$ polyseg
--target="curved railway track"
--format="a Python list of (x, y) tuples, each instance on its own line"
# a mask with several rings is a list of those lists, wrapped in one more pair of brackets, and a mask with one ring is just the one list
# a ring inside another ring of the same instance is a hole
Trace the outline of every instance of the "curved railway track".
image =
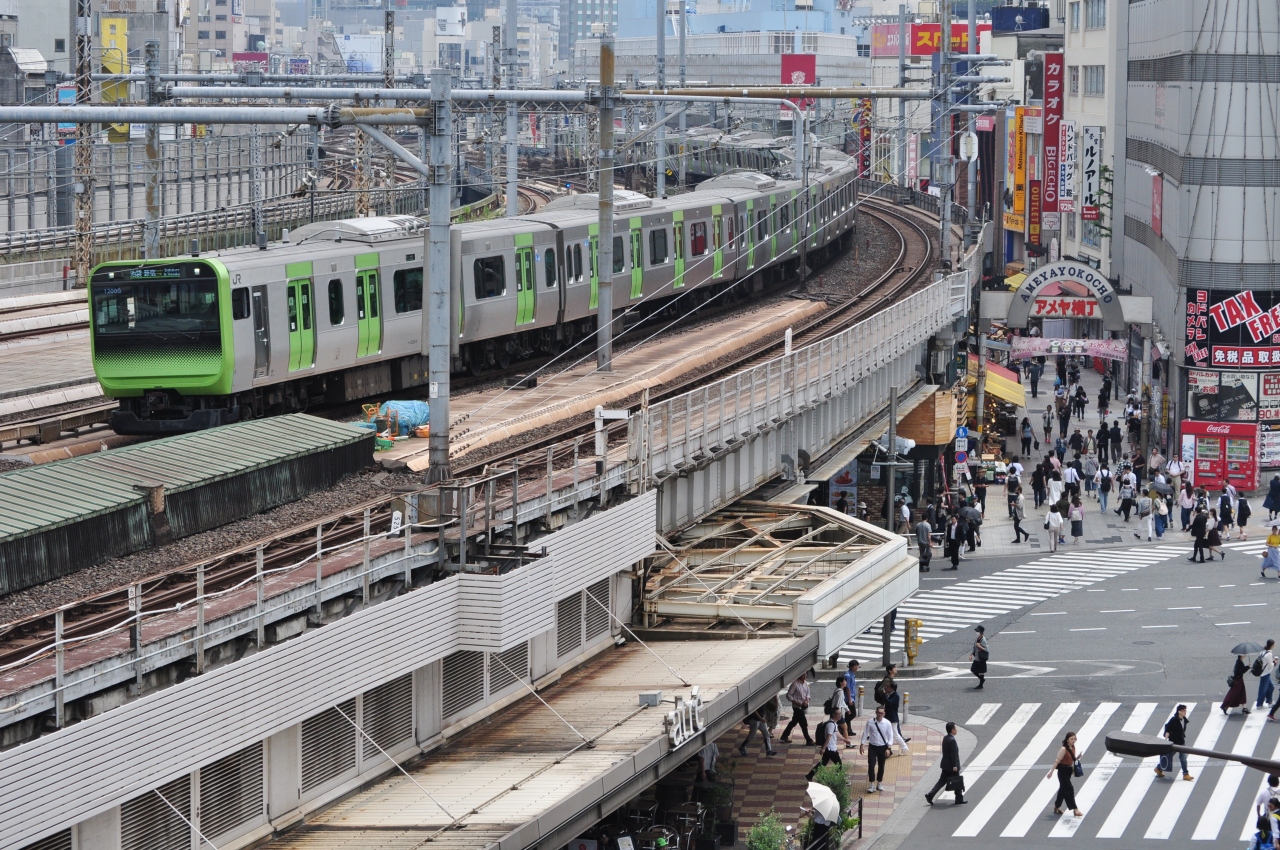
[[(387, 533), (396, 496), (388, 495), (351, 507), (300, 527), (237, 547), (217, 557), (167, 570), (139, 582), (146, 611), (161, 614), (194, 602), (198, 571), (202, 573), (207, 595), (253, 580), (259, 569), (257, 551), (262, 546), (262, 569), (267, 571), (299, 563), (315, 553), (317, 526), (323, 529), (326, 548), (359, 540), (364, 534), (364, 511), (369, 510), (371, 534)], [(887, 203), (866, 199), (860, 202), (863, 213), (885, 222), (899, 235), (899, 251), (888, 269), (855, 293), (793, 331), (793, 345), (804, 345), (835, 335), (879, 310), (883, 305), (906, 294), (926, 278), (936, 251), (935, 239), (919, 217)], [(62, 607), (64, 640), (82, 639), (119, 626), (130, 618), (128, 585)], [(482, 458), (462, 458), (452, 471), (459, 477), (479, 472), (483, 467), (532, 458), (521, 466), (536, 469), (547, 462), (547, 447), (586, 433), (594, 424), (590, 420), (570, 422), (553, 433), (540, 433)], [(15, 664), (50, 646), (55, 632), (55, 611), (47, 611), (0, 624), (0, 665)], [(776, 355), (782, 340), (773, 339), (748, 348), (729, 361), (651, 394), (651, 401), (674, 396)], [(567, 459), (561, 458), (555, 462), (563, 469)], [(619, 439), (617, 428), (611, 438)]]

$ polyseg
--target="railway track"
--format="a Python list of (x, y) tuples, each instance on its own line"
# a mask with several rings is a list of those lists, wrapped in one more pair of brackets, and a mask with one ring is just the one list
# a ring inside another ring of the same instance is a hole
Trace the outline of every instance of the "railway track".
[[(202, 573), (206, 595), (251, 581), (259, 573), (258, 551), (261, 546), (263, 571), (296, 565), (315, 553), (318, 526), (323, 530), (326, 548), (358, 540), (364, 535), (364, 511), (369, 510), (371, 533), (375, 535), (390, 530), (392, 507), (398, 497), (389, 495), (352, 507), (296, 529), (246, 544), (217, 557), (171, 569), (140, 582), (145, 611), (160, 614), (194, 601), (198, 573)], [(906, 294), (927, 275), (936, 252), (935, 240), (918, 217), (888, 204), (865, 199), (860, 203), (863, 213), (886, 222), (899, 234), (899, 251), (888, 269), (860, 290), (793, 331), (793, 344), (805, 345), (835, 335), (879, 310), (883, 305)], [(62, 609), (64, 640), (84, 639), (128, 622), (131, 586), (94, 595)], [(55, 633), (55, 611), (48, 611), (0, 624), (0, 665), (12, 665), (30, 657), (34, 653), (47, 654)], [(590, 421), (574, 421), (551, 433), (543, 433), (482, 458), (464, 458), (452, 470), (457, 477), (476, 473), (484, 467), (532, 457), (545, 464), (547, 447), (582, 435), (593, 426)], [(650, 395), (652, 400), (660, 400), (717, 380), (726, 374), (775, 356), (781, 340), (769, 340), (745, 350), (732, 360)], [(566, 465), (566, 457), (555, 461), (561, 469)], [(620, 439), (616, 428), (611, 439)], [(524, 467), (540, 468), (531, 462)]]

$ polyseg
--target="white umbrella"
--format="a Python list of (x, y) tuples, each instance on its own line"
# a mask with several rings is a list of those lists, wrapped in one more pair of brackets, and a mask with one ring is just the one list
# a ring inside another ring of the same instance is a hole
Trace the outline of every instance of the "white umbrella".
[(818, 783), (809, 782), (807, 792), (813, 803), (813, 809), (823, 816), (826, 820), (834, 823), (840, 819), (840, 807), (838, 799), (832, 790), (826, 786)]

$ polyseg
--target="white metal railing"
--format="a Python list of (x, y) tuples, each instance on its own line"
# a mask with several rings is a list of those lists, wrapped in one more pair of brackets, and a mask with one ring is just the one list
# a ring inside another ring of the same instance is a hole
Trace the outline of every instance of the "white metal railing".
[(862, 380), (934, 334), (952, 321), (957, 307), (968, 302), (968, 272), (961, 271), (940, 280), (833, 337), (809, 345), (729, 377), (649, 407), (641, 428), (633, 430), (633, 436), (644, 432), (644, 447), (637, 435), (632, 438), (631, 457), (647, 459), (646, 478), (671, 473), (718, 446), (723, 446), (791, 417)]

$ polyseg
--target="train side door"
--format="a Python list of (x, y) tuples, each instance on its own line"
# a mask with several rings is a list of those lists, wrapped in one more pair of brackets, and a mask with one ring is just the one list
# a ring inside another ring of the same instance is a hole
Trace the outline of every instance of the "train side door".
[(516, 326), (528, 324), (534, 321), (536, 314), (536, 280), (534, 251), (533, 247), (518, 247), (515, 253), (516, 263), (517, 305)]
[(590, 296), (589, 309), (594, 310), (598, 307), (599, 280), (598, 257), (599, 245), (598, 224), (593, 223), (589, 225), (588, 231), (589, 235), (589, 254)]
[(724, 244), (722, 205), (712, 205), (712, 224), (713, 276), (717, 278), (723, 277)]
[(744, 235), (748, 252), (747, 270), (754, 269), (756, 263), (756, 243), (752, 236), (751, 226), (753, 221), (753, 216), (754, 202), (751, 198), (746, 201), (746, 231)]
[(255, 378), (266, 377), (269, 373), (271, 351), (270, 346), (270, 337), (267, 286), (254, 286), (251, 290), (252, 313), (255, 343), (255, 363), (254, 374)]
[(685, 233), (684, 211), (675, 211), (674, 216), (674, 289), (682, 288), (685, 284), (685, 253), (684, 249)]
[(286, 287), (290, 353), (288, 370), (293, 371), (313, 367), (315, 362), (315, 333), (313, 287), (311, 277), (312, 270), (311, 263), (288, 264), (287, 271), (288, 282)]
[(643, 259), (642, 219), (637, 217), (630, 220), (631, 256), (631, 276), (632, 282), (631, 299), (639, 299), (643, 297), (643, 272), (644, 266)]

